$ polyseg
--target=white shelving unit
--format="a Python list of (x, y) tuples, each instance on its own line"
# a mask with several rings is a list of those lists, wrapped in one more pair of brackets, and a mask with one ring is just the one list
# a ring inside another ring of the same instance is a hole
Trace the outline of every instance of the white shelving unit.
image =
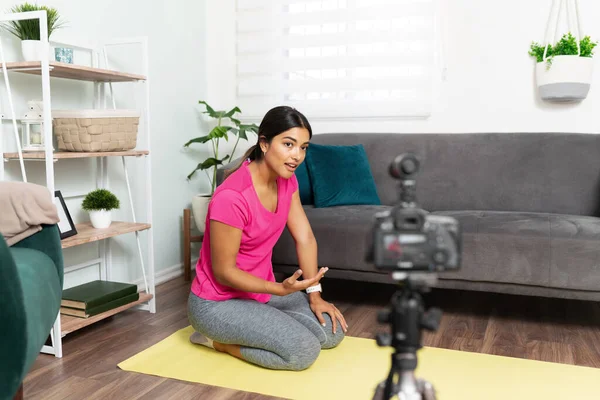
[[(62, 338), (70, 333), (127, 309), (134, 307), (156, 313), (153, 244), (150, 133), (148, 60), (147, 37), (113, 41), (104, 45), (101, 50), (93, 48), (67, 45), (69, 47), (91, 52), (91, 66), (78, 65), (47, 61), (50, 57), (42, 57), (42, 61), (32, 62), (6, 62), (2, 45), (0, 40), (0, 73), (2, 73), (8, 96), (10, 109), (2, 112), (12, 123), (12, 128), (17, 146), (17, 152), (4, 152), (2, 139), (0, 142), (0, 153), (4, 157), (0, 164), (0, 181), (5, 179), (4, 163), (19, 162), (23, 181), (27, 181), (25, 163), (36, 160), (45, 162), (46, 184), (51, 194), (55, 193), (54, 174), (54, 162), (67, 162), (71, 159), (96, 158), (97, 162), (96, 187), (101, 188), (108, 188), (108, 157), (121, 157), (133, 221), (114, 221), (109, 228), (99, 230), (92, 227), (90, 223), (76, 224), (77, 235), (62, 240), (62, 249), (99, 241), (99, 258), (92, 260), (101, 264), (100, 279), (110, 279), (112, 261), (109, 238), (124, 234), (135, 233), (138, 252), (144, 283), (144, 288), (138, 301), (86, 319), (58, 314), (51, 333), (52, 346), (43, 346), (42, 351), (62, 358)], [(106, 108), (106, 85), (110, 88), (111, 107), (116, 108), (112, 83), (131, 83), (144, 85), (145, 101), (141, 117), (144, 121), (138, 134), (143, 136), (146, 149), (116, 152), (54, 152), (52, 144), (52, 102), (50, 96), (51, 78), (75, 80), (93, 82), (94, 88), (94, 108)], [(41, 75), (42, 83), (44, 143), (45, 147), (43, 152), (22, 152), (13, 102), (13, 90), (10, 85), (9, 73), (17, 73)], [(126, 73), (109, 69), (107, 47), (132, 44), (141, 46), (143, 71), (142, 75)], [(144, 158), (145, 200), (147, 221), (137, 222), (126, 162), (126, 158)], [(45, 11), (36, 11), (23, 13), (0, 15), (0, 22), (31, 19), (39, 19), (41, 38), (47, 38), (47, 20)], [(146, 231), (147, 251), (145, 261), (140, 242), (139, 231)], [(42, 39), (42, 45), (48, 55), (49, 44), (48, 39)], [(98, 68), (100, 55), (104, 60), (105, 68)], [(81, 266), (64, 267), (72, 272)], [(1, 120), (0, 122), (0, 135), (4, 134)]]

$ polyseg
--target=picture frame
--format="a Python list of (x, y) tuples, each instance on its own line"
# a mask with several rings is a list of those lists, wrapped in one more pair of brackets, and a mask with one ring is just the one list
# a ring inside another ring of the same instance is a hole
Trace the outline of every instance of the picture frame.
[(58, 226), (61, 240), (76, 235), (77, 231), (70, 214), (60, 190), (55, 190), (55, 196), (59, 201), (57, 205), (57, 209), (59, 218)]

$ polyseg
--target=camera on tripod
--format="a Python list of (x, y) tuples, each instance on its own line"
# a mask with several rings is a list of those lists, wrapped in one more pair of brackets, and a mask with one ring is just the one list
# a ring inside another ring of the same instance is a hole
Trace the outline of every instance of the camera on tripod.
[(391, 163), (389, 171), (393, 177), (400, 180), (399, 202), (389, 210), (376, 215), (366, 259), (378, 269), (391, 272), (392, 278), (397, 282), (399, 289), (394, 295), (391, 301), (391, 307), (379, 313), (378, 318), (379, 322), (391, 325), (391, 334), (381, 333), (377, 335), (377, 345), (382, 346), (392, 346), (395, 350), (392, 356), (391, 368), (386, 380), (377, 385), (373, 399), (387, 400), (395, 396), (401, 400), (435, 400), (435, 390), (429, 382), (415, 377), (414, 372), (417, 366), (417, 352), (421, 347), (421, 329), (436, 331), (439, 325), (442, 313), (440, 309), (425, 310), (421, 293), (426, 292), (435, 281), (437, 272), (457, 270), (460, 268), (461, 255), (461, 237), (460, 226), (457, 220), (446, 216), (432, 215), (417, 206), (416, 199), (416, 176), (419, 170), (419, 160), (414, 154), (407, 153), (397, 156)]
[(456, 270), (460, 268), (461, 254), (460, 227), (456, 219), (446, 216), (432, 215), (417, 206), (416, 201), (416, 178), (419, 168), (419, 160), (414, 154), (406, 153), (396, 157), (390, 165), (389, 172), (393, 177), (400, 180), (399, 203), (390, 210), (376, 214), (372, 235), (373, 244), (367, 261), (373, 263), (375, 267), (381, 270), (411, 272), (411, 271), (440, 272), (447, 270)]

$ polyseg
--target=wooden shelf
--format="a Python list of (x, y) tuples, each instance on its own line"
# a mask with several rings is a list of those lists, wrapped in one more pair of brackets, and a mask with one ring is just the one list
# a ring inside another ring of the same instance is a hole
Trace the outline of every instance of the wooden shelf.
[(76, 225), (77, 234), (73, 236), (63, 239), (61, 242), (63, 249), (101, 240), (112, 237), (128, 233), (149, 229), (152, 225), (144, 223), (136, 223), (117, 221), (113, 221), (109, 227), (104, 229), (99, 229), (93, 228), (90, 222), (79, 224)]
[[(138, 157), (150, 154), (148, 150), (132, 150), (130, 151), (100, 152), (73, 152), (61, 151), (53, 153), (53, 159), (67, 159), (92, 158), (110, 156), (131, 156)], [(45, 155), (44, 151), (28, 152), (23, 151), (23, 160), (36, 160), (45, 159)], [(19, 158), (18, 153), (14, 152), (9, 153), (4, 153), (4, 159), (9, 160), (18, 160)]]
[(87, 318), (81, 318), (62, 314), (60, 315), (61, 321), (61, 336), (63, 337), (70, 333), (104, 319), (121, 312), (140, 304), (147, 302), (153, 298), (153, 294), (148, 294), (140, 291), (138, 300), (94, 316)]
[[(51, 77), (98, 82), (134, 82), (147, 80), (145, 76), (136, 74), (125, 73), (117, 71), (59, 62), (50, 62), (49, 64)], [(6, 70), (36, 75), (41, 75), (41, 61), (31, 61), (29, 62), (12, 62), (6, 63)], [(0, 72), (3, 72), (2, 63), (0, 63)]]

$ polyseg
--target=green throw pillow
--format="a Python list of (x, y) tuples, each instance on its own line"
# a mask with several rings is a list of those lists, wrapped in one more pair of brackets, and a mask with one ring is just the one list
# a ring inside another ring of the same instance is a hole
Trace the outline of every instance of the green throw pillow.
[(314, 196), (314, 204), (316, 208), (346, 205), (381, 205), (365, 150), (362, 144), (345, 146), (333, 145), (322, 145), (310, 143), (307, 153), (306, 162)]
[(304, 205), (313, 205), (314, 203), (313, 193), (309, 175), (307, 170), (306, 159), (300, 164), (295, 171), (295, 175), (297, 179), (299, 187), (299, 192), (301, 203)]

